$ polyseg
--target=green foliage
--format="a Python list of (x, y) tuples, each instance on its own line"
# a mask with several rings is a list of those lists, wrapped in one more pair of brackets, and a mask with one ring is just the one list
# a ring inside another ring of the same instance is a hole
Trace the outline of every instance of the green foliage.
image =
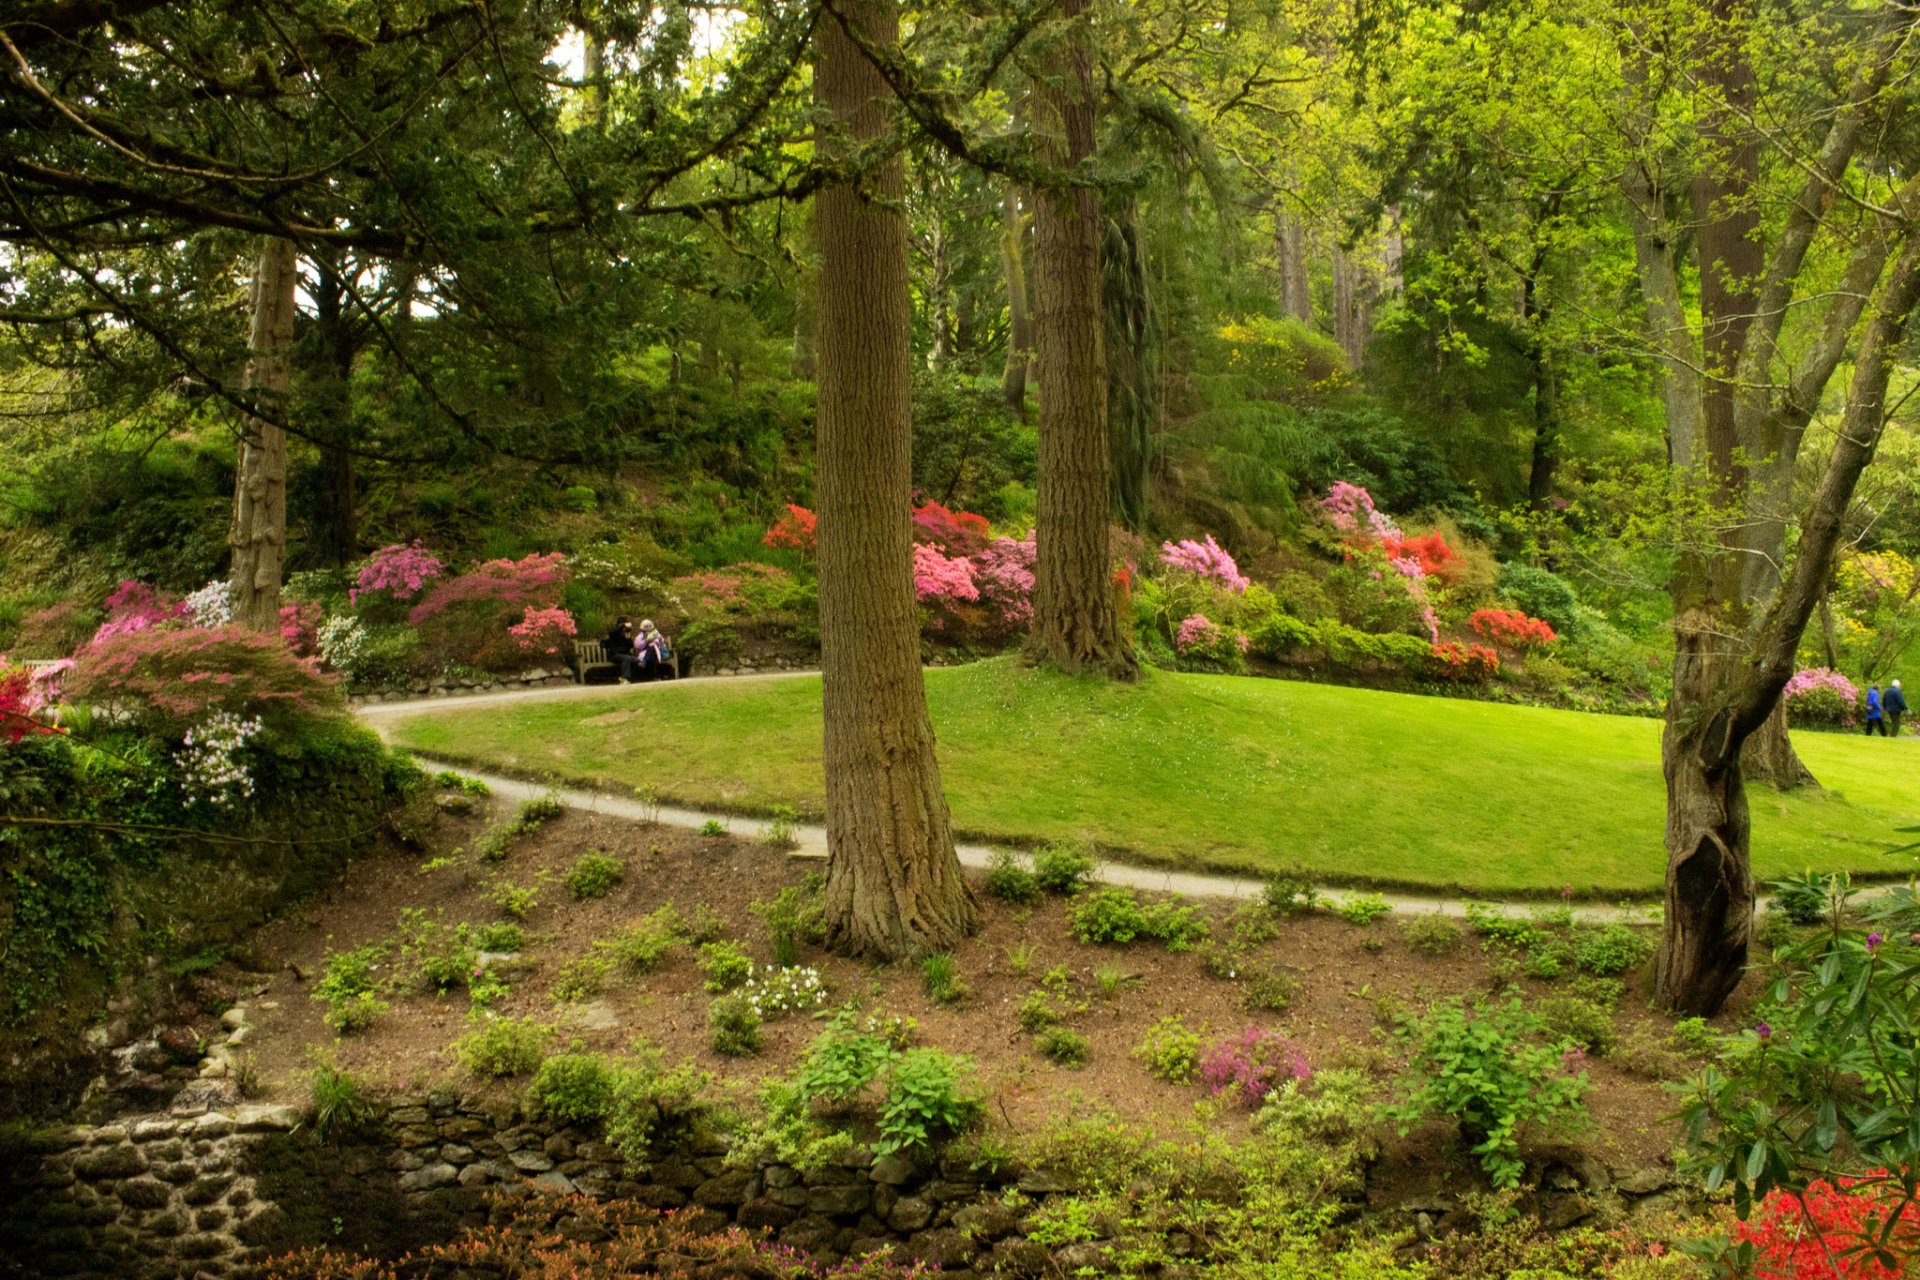
[(1829, 916), (1837, 894), (1841, 892), (1839, 877), (1830, 874), (1808, 871), (1798, 876), (1781, 879), (1770, 883), (1771, 897), (1770, 910), (1778, 913), (1792, 923), (1803, 927), (1819, 924)]
[(563, 964), (548, 989), (554, 999), (569, 1003), (576, 1002), (601, 993), (614, 967), (612, 956), (598, 950), (592, 954), (577, 957)]
[(1070, 971), (1063, 965), (1050, 970), (1035, 989), (1029, 992), (1017, 1009), (1016, 1016), (1021, 1029), (1030, 1033), (1036, 1033), (1085, 1013), (1089, 1005), (1080, 995)]
[(550, 1057), (541, 1062), (527, 1090), (527, 1098), (537, 1112), (571, 1123), (591, 1123), (603, 1120), (612, 1109), (619, 1077), (618, 1068), (600, 1056), (571, 1051)]
[(778, 805), (773, 808), (764, 835), (765, 842), (777, 848), (792, 848), (797, 844), (796, 831), (798, 813), (792, 806)]
[(489, 893), (489, 900), (500, 913), (512, 920), (524, 920), (538, 904), (538, 890), (536, 886), (514, 886), (503, 881), (496, 884)]
[(679, 913), (670, 903), (657, 909), (639, 922), (608, 939), (602, 945), (615, 962), (638, 974), (651, 973), (663, 965), (684, 936)]
[(515, 822), (519, 834), (530, 834), (544, 824), (560, 817), (564, 812), (564, 805), (555, 795), (549, 794), (525, 800), (517, 812)]
[(442, 993), (467, 984), (477, 968), (477, 956), (470, 927), (464, 924), (454, 927), (428, 918), (423, 908), (402, 908), (400, 925), (400, 952), (418, 982), (428, 991)]
[(993, 853), (984, 881), (984, 886), (989, 894), (1000, 900), (1017, 904), (1030, 904), (1039, 900), (1045, 891), (1034, 873), (1017, 853), (1001, 848)]
[(1637, 968), (1653, 955), (1655, 944), (1643, 932), (1625, 924), (1615, 923), (1598, 928), (1577, 931), (1573, 939), (1573, 961), (1582, 972), (1604, 977), (1622, 974)]
[(525, 944), (524, 931), (520, 925), (510, 922), (498, 922), (478, 926), (473, 933), (473, 944), (478, 951), (498, 953), (512, 953), (521, 951)]
[(972, 1069), (969, 1061), (931, 1048), (915, 1048), (902, 1053), (889, 1072), (887, 1088), (879, 1119), (879, 1139), (873, 1146), (878, 1153), (927, 1147), (937, 1137), (962, 1132), (974, 1122), (982, 1106), (979, 1099), (964, 1090), (963, 1078)]
[(433, 775), (433, 782), (443, 790), (454, 790), (469, 796), (483, 798), (491, 795), (491, 789), (483, 780), (453, 771), (441, 771)]
[(703, 822), (698, 830), (701, 836), (710, 838), (726, 836), (727, 832), (725, 825), (717, 819), (709, 818)]
[(735, 992), (716, 997), (709, 1005), (708, 1020), (711, 1048), (724, 1055), (738, 1057), (752, 1056), (762, 1047), (761, 1014), (743, 993)]
[(1530, 920), (1508, 915), (1484, 904), (1470, 903), (1467, 908), (1468, 927), (1488, 944), (1520, 949), (1528, 947), (1540, 940), (1542, 931), (1539, 925)]
[(1298, 991), (1298, 983), (1287, 970), (1276, 967), (1260, 967), (1253, 970), (1246, 982), (1242, 995), (1242, 1004), (1251, 1011), (1280, 1013), (1289, 1007)]
[(1456, 1000), (1438, 1003), (1423, 1014), (1403, 1015), (1398, 1032), (1411, 1053), (1410, 1070), (1402, 1085), (1404, 1097), (1386, 1113), (1406, 1132), (1431, 1116), (1454, 1120), (1496, 1186), (1514, 1187), (1524, 1169), (1517, 1130), (1529, 1121), (1584, 1120), (1585, 1073), (1574, 1074), (1562, 1057), (1561, 1046), (1541, 1043), (1542, 1023), (1518, 998), (1468, 1007)]
[(1548, 995), (1537, 1000), (1533, 1007), (1545, 1029), (1555, 1040), (1574, 1045), (1595, 1056), (1606, 1057), (1615, 1047), (1617, 1038), (1610, 1009), (1602, 1003), (1576, 995)]
[(538, 1068), (545, 1054), (545, 1047), (553, 1033), (551, 1029), (525, 1018), (503, 1017), (487, 1017), (476, 1028), (455, 1041), (454, 1050), (457, 1060), (475, 1075), (490, 1078), (504, 1078), (529, 1074)]
[(1202, 1034), (1187, 1028), (1179, 1015), (1169, 1015), (1150, 1027), (1131, 1054), (1151, 1076), (1166, 1083), (1182, 1085), (1192, 1083), (1197, 1075), (1199, 1054), (1202, 1044)]
[(1046, 893), (1060, 896), (1073, 895), (1092, 881), (1096, 865), (1092, 852), (1084, 844), (1075, 842), (1057, 842), (1042, 847), (1034, 852), (1031, 859), (1033, 877)]
[(337, 1033), (348, 1034), (367, 1029), (389, 1008), (379, 997), (388, 984), (376, 973), (389, 954), (386, 943), (376, 941), (348, 951), (329, 953), (321, 979), (316, 985), (314, 998), (326, 1002), (325, 1023)]
[(701, 1098), (710, 1083), (710, 1077), (687, 1061), (669, 1067), (658, 1047), (643, 1041), (636, 1043), (632, 1060), (619, 1068), (614, 1083), (612, 1104), (604, 1122), (604, 1132), (631, 1172), (643, 1174), (650, 1165), (654, 1150), (688, 1125), (701, 1112)]
[(928, 998), (937, 1004), (955, 1004), (969, 996), (969, 989), (960, 976), (952, 953), (931, 953), (924, 957), (921, 964), (924, 990)]
[(752, 961), (743, 948), (731, 941), (716, 941), (700, 944), (698, 966), (703, 976), (703, 986), (708, 993), (717, 994), (732, 990), (745, 983), (752, 973)]
[(1376, 894), (1350, 896), (1336, 908), (1336, 913), (1349, 922), (1364, 927), (1392, 912), (1392, 907), (1384, 898)]
[(1188, 951), (1207, 935), (1210, 928), (1196, 908), (1171, 900), (1142, 905), (1131, 890), (1117, 886), (1109, 886), (1089, 892), (1076, 899), (1070, 910), (1071, 931), (1077, 940), (1090, 944), (1125, 944), (1141, 938), (1162, 942), (1170, 951)]
[(820, 1100), (839, 1105), (850, 1103), (899, 1059), (899, 1051), (885, 1035), (856, 1030), (851, 1009), (836, 1014), (827, 1030), (813, 1040), (804, 1063), (793, 1078), (804, 1102)]
[(315, 1133), (325, 1142), (339, 1142), (367, 1132), (377, 1124), (383, 1115), (383, 1109), (365, 1085), (354, 1075), (330, 1062), (322, 1061), (315, 1066), (310, 1092), (310, 1112)]
[(1057, 1065), (1069, 1068), (1079, 1068), (1085, 1064), (1089, 1047), (1085, 1036), (1070, 1027), (1055, 1025), (1043, 1029), (1036, 1037), (1036, 1046), (1043, 1056)]
[(577, 901), (586, 901), (604, 897), (624, 878), (625, 865), (620, 859), (598, 852), (589, 852), (578, 859), (565, 877), (568, 889)]
[(1495, 587), (1501, 599), (1533, 616), (1547, 621), (1558, 634), (1571, 640), (1580, 634), (1579, 600), (1574, 588), (1557, 574), (1516, 561), (1501, 564)]
[(1272, 874), (1265, 879), (1262, 894), (1263, 900), (1270, 911), (1283, 915), (1297, 914), (1313, 910), (1319, 899), (1317, 887), (1301, 872), (1291, 871)]
[(818, 945), (825, 937), (824, 880), (816, 873), (810, 873), (802, 885), (785, 887), (772, 899), (753, 903), (751, 909), (760, 916), (767, 929), (774, 962), (778, 967), (791, 967), (798, 963), (798, 948), (802, 941)]
[(1419, 953), (1438, 956), (1450, 953), (1458, 949), (1462, 936), (1461, 925), (1440, 913), (1428, 913), (1404, 919), (1400, 923), (1401, 934), (1409, 947)]

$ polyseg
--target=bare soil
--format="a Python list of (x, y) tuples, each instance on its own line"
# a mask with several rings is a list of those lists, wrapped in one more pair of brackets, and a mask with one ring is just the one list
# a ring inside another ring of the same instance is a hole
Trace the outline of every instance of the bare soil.
[[(467, 849), (487, 823), (511, 816), (496, 804), (496, 812), (441, 818), (434, 852), (394, 852), (363, 861), (321, 897), (258, 932), (247, 967), (218, 975), (248, 1003), (252, 1062), (262, 1095), (284, 1101), (303, 1101), (316, 1054), (395, 1091), (446, 1083), (483, 1088), (456, 1061), (449, 1046), (470, 1027), (466, 993), (399, 995), (372, 1029), (342, 1038), (328, 1029), (313, 991), (329, 952), (395, 936), (402, 907), (418, 908), (447, 925), (500, 919), (490, 897), (497, 882), (539, 886), (539, 901), (526, 920), (525, 966), (494, 1010), (556, 1025), (556, 1044), (619, 1055), (640, 1036), (728, 1081), (749, 1082), (790, 1070), (820, 1026), (804, 1014), (768, 1022), (761, 1054), (745, 1059), (720, 1056), (708, 1046), (707, 996), (688, 947), (645, 978), (616, 973), (602, 994), (572, 1005), (553, 999), (548, 989), (562, 966), (669, 901), (686, 913), (705, 903), (762, 964), (768, 959), (766, 930), (750, 906), (821, 868), (752, 839), (698, 833), (571, 811), (519, 840), (503, 863), (482, 863)], [(1195, 954), (1171, 954), (1155, 944), (1091, 947), (1072, 940), (1063, 899), (1020, 909), (981, 894), (983, 927), (954, 954), (970, 996), (955, 1006), (931, 1003), (916, 965), (869, 966), (807, 948), (801, 962), (819, 966), (837, 1003), (857, 998), (868, 1011), (917, 1018), (919, 1041), (973, 1058), (991, 1117), (1017, 1131), (1035, 1130), (1053, 1116), (1107, 1109), (1122, 1122), (1167, 1130), (1191, 1121), (1203, 1088), (1157, 1082), (1130, 1054), (1146, 1030), (1168, 1014), (1224, 1035), (1253, 1023), (1285, 1030), (1315, 1066), (1358, 1065), (1391, 1079), (1405, 1059), (1390, 1030), (1392, 1012), (1441, 997), (1492, 991), (1489, 958), (1470, 935), (1452, 955), (1430, 956), (1411, 950), (1392, 916), (1364, 928), (1322, 913), (1282, 918), (1278, 937), (1258, 949), (1258, 961), (1289, 968), (1299, 987), (1282, 1014), (1246, 1012), (1240, 983), (1206, 977)], [(1619, 1060), (1590, 1060), (1592, 1129), (1581, 1141), (1590, 1154), (1617, 1168), (1659, 1164), (1678, 1143), (1673, 1094)], [(1089, 1009), (1075, 1024), (1091, 1044), (1086, 1066), (1069, 1070), (1046, 1061), (1016, 1022), (1016, 1008), (1045, 972), (1059, 964), (1075, 973)], [(578, 857), (596, 849), (624, 860), (625, 878), (602, 900), (574, 901), (563, 881)], [(1664, 1036), (1669, 1020), (1648, 1010), (1643, 975), (1633, 976), (1614, 1019), (1623, 1040), (1637, 1025)], [(1099, 995), (1094, 970), (1112, 964), (1128, 976), (1113, 999)], [(1227, 904), (1202, 903), (1220, 937), (1229, 932)], [(1019, 948), (1032, 948), (1023, 976), (1013, 959)], [(1553, 989), (1528, 981), (1530, 996)]]

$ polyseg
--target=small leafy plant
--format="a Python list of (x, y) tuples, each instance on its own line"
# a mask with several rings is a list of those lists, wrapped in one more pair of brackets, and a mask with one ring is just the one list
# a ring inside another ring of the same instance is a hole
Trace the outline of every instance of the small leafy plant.
[(618, 1080), (618, 1069), (598, 1055), (572, 1052), (551, 1057), (542, 1062), (529, 1085), (526, 1096), (537, 1112), (571, 1123), (587, 1123), (601, 1121), (611, 1109)]
[(1578, 932), (1573, 941), (1573, 960), (1581, 972), (1606, 977), (1626, 973), (1637, 968), (1653, 955), (1654, 943), (1642, 933), (1626, 924), (1614, 923), (1600, 928)]
[(1462, 938), (1462, 927), (1455, 921), (1437, 912), (1408, 917), (1400, 922), (1401, 934), (1410, 949), (1422, 954), (1437, 956), (1449, 954), (1458, 949)]
[(740, 991), (716, 997), (710, 1004), (708, 1014), (711, 1047), (723, 1055), (738, 1057), (751, 1056), (759, 1051), (763, 1043), (761, 1014), (749, 997)]
[(389, 1007), (379, 996), (386, 986), (377, 973), (388, 954), (386, 943), (374, 942), (345, 952), (333, 953), (328, 956), (322, 978), (316, 985), (315, 998), (326, 1003), (325, 1023), (336, 1032), (344, 1035), (369, 1028)]
[(1298, 991), (1298, 983), (1291, 973), (1280, 967), (1268, 965), (1254, 967), (1249, 973), (1242, 994), (1242, 1005), (1250, 1011), (1274, 1013), (1282, 1012), (1289, 1008)]
[(731, 941), (712, 941), (700, 945), (698, 966), (703, 976), (703, 986), (708, 993), (718, 994), (731, 990), (746, 982), (753, 972), (752, 962), (743, 948)]
[(887, 1091), (879, 1120), (879, 1140), (873, 1147), (877, 1153), (923, 1148), (939, 1136), (962, 1132), (972, 1124), (980, 1111), (981, 1101), (964, 1090), (961, 1081), (971, 1069), (970, 1062), (933, 1048), (916, 1048), (903, 1053), (889, 1071)]
[(533, 1073), (541, 1063), (552, 1030), (525, 1018), (489, 1018), (455, 1043), (456, 1058), (471, 1072), (481, 1077), (504, 1078)]
[(1169, 1084), (1190, 1084), (1196, 1079), (1202, 1041), (1201, 1034), (1188, 1028), (1177, 1014), (1162, 1019), (1147, 1031), (1131, 1055), (1155, 1078)]
[(717, 819), (709, 818), (703, 822), (699, 830), (700, 836), (712, 838), (725, 836), (727, 832), (725, 825)]
[(988, 893), (997, 899), (1014, 904), (1030, 904), (1039, 900), (1045, 892), (1037, 876), (1022, 860), (1018, 854), (1010, 850), (1001, 849), (993, 852), (983, 884)]
[(926, 955), (921, 962), (924, 991), (928, 998), (938, 1004), (954, 1004), (966, 998), (970, 991), (959, 975), (952, 953), (943, 952)]
[(1280, 915), (1302, 914), (1314, 910), (1320, 900), (1317, 888), (1303, 872), (1294, 871), (1272, 874), (1265, 881), (1262, 897), (1269, 910)]
[(1094, 857), (1083, 843), (1061, 842), (1044, 846), (1032, 855), (1032, 874), (1043, 891), (1058, 896), (1066, 896), (1076, 893), (1092, 881), (1096, 865)]
[(1364, 927), (1369, 926), (1377, 920), (1391, 913), (1392, 907), (1384, 898), (1376, 894), (1350, 896), (1336, 908), (1336, 913), (1343, 919), (1353, 924)]
[(1078, 1068), (1084, 1065), (1087, 1059), (1089, 1048), (1087, 1039), (1083, 1034), (1067, 1026), (1056, 1025), (1044, 1029), (1036, 1038), (1036, 1046), (1044, 1057), (1058, 1065), (1070, 1068)]
[(381, 1117), (381, 1106), (357, 1077), (329, 1061), (319, 1061), (315, 1067), (311, 1088), (310, 1103), (314, 1132), (325, 1142), (335, 1142), (372, 1128)]
[(1307, 1080), (1312, 1074), (1304, 1055), (1284, 1033), (1249, 1025), (1238, 1035), (1215, 1040), (1200, 1053), (1197, 1064), (1200, 1080), (1214, 1096), (1223, 1095), (1250, 1107), (1258, 1107), (1277, 1084), (1286, 1079)]
[(566, 884), (575, 901), (588, 901), (605, 897), (624, 878), (625, 866), (621, 860), (597, 851), (580, 856), (566, 876)]

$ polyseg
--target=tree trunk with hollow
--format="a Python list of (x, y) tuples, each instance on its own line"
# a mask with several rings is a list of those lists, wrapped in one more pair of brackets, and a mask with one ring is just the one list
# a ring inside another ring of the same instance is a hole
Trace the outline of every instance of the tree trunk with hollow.
[(231, 561), (229, 582), (233, 622), (258, 631), (277, 631), (285, 550), (288, 454), (283, 422), (289, 398), (297, 265), (294, 245), (283, 238), (264, 239), (255, 262), (251, 293), (249, 356), (242, 379), (246, 397), (276, 419), (274, 423), (252, 413), (243, 417), (230, 536)]
[[(924, 691), (912, 570), (910, 491), (910, 304), (902, 161), (896, 156), (873, 167), (858, 181), (829, 183), (816, 198), (816, 227), (820, 249), (817, 475), (828, 860), (826, 910), (830, 946), (847, 954), (889, 959), (950, 948), (973, 929), (977, 908), (955, 853)], [(834, 125), (821, 145), (840, 156), (885, 130), (887, 85), (840, 23), (847, 22), (868, 42), (891, 46), (899, 39), (896, 0), (850, 0), (822, 18), (815, 39), (815, 93)]]
[[(1139, 671), (1129, 644), (1120, 631), (1110, 578), (1111, 466), (1101, 278), (1101, 223), (1094, 189), (1075, 186), (1037, 193), (1035, 213), (1036, 332), (1040, 405), (1034, 613), (1028, 644), (1029, 657), (1071, 673), (1092, 672), (1129, 680)], [(1051, 83), (1035, 87), (1035, 112), (1038, 146), (1052, 166), (1081, 176), (1094, 150), (1094, 104), (1085, 0), (1063, 0), (1062, 13), (1070, 24)]]

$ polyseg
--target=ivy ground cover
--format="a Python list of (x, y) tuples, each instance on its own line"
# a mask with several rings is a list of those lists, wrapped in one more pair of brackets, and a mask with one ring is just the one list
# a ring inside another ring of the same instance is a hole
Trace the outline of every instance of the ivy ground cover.
[[(1061, 678), (999, 660), (927, 672), (943, 774), (957, 828), (970, 837), (1024, 842), (1083, 836), (1132, 861), (1255, 872), (1303, 867), (1326, 881), (1506, 894), (1652, 895), (1661, 884), (1663, 803), (1658, 721), (1281, 681), (1153, 672), (1133, 687)], [(406, 717), (391, 724), (396, 744), (481, 766), (619, 789), (650, 787), (673, 802), (751, 812), (783, 804), (817, 815), (822, 801), (819, 680), (798, 679), (683, 685), (597, 699), (519, 703)], [(1752, 786), (1755, 873), (1763, 880), (1815, 868), (1887, 875), (1909, 871), (1911, 860), (1887, 855), (1920, 812), (1911, 780), (1920, 755), (1917, 742), (1802, 732), (1795, 743), (1827, 791), (1786, 795)]]

